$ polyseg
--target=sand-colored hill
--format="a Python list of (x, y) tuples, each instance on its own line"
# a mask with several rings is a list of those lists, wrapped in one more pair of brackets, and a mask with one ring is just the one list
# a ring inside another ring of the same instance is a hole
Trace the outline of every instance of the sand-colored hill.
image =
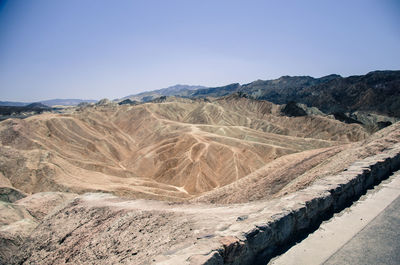
[(225, 204), (242, 203), (259, 200), (267, 200), (306, 188), (308, 186), (318, 179), (337, 174), (343, 171), (354, 162), (375, 154), (381, 153), (400, 141), (400, 123), (395, 124), (376, 133), (365, 140), (347, 145), (336, 146), (328, 148), (311, 150), (292, 154), (280, 157), (248, 175), (237, 181), (218, 189), (213, 190), (192, 199), (192, 202), (199, 202)]
[(24, 120), (10, 119), (0, 123), (0, 181), (6, 185), (11, 186), (29, 194), (44, 191), (61, 191), (82, 193), (88, 191), (102, 191), (133, 198), (154, 198), (166, 200), (180, 200), (193, 197), (225, 186), (268, 167), (286, 161), (296, 163), (311, 156), (315, 161), (310, 162), (310, 166), (333, 155), (344, 148), (348, 143), (366, 139), (369, 135), (360, 125), (343, 123), (323, 116), (286, 117), (280, 113), (281, 106), (265, 101), (260, 101), (234, 96), (229, 96), (211, 101), (171, 98), (159, 103), (149, 103), (132, 106), (127, 105), (119, 106), (114, 104), (81, 108), (70, 114), (45, 114), (33, 116)]
[[(359, 124), (346, 124), (325, 116), (313, 115), (290, 118), (281, 114), (282, 106), (235, 96), (211, 100), (194, 100), (169, 98), (139, 105), (101, 104), (79, 108), (68, 114), (43, 114), (24, 119), (10, 119), (0, 123), (0, 246), (0, 264), (148, 264), (165, 261), (167, 255), (189, 251), (210, 244), (209, 238), (215, 238), (216, 232), (227, 235), (238, 229), (237, 225), (247, 227), (246, 221), (277, 207), (283, 198), (273, 199), (307, 187), (318, 179), (337, 174), (356, 161), (383, 152), (400, 142), (400, 122), (396, 123), (372, 135)], [(185, 201), (181, 203), (135, 199), (146, 198), (170, 201)], [(89, 191), (97, 192), (80, 194)]]
[[(346, 174), (334, 175), (357, 160), (368, 157), (356, 166), (349, 166), (349, 176), (360, 174), (358, 170), (367, 164), (392, 166), (396, 163), (382, 163), (382, 154), (392, 153), (392, 157), (396, 157), (392, 151), (398, 152), (400, 139), (400, 123), (397, 123), (362, 141), (341, 146), (301, 152), (283, 156), (237, 181), (199, 196), (195, 200), (205, 202), (229, 203), (236, 202), (228, 205), (214, 205), (198, 203), (173, 203), (150, 200), (132, 200), (101, 193), (87, 193), (82, 195), (55, 192), (39, 193), (27, 196), (11, 188), (6, 191), (8, 201), (0, 201), (1, 222), (0, 227), (0, 263), (13, 264), (187, 264), (205, 264), (205, 260), (211, 259), (210, 251), (221, 253), (228, 264), (232, 264), (231, 253), (241, 253), (241, 246), (246, 246), (244, 242), (252, 241), (250, 247), (255, 248), (277, 237), (289, 229), (284, 224), (293, 225), (293, 216), (315, 218), (315, 210), (326, 206), (324, 198), (332, 198), (329, 192), (321, 192), (325, 189), (340, 190), (340, 187), (348, 186), (348, 197), (356, 186), (344, 185)], [(318, 178), (323, 178), (308, 190), (290, 193), (305, 187)], [(236, 242), (238, 238), (243, 238), (240, 244), (225, 244), (226, 240)], [(272, 219), (282, 225), (278, 226), (271, 225)], [(260, 232), (257, 227), (261, 227), (269, 233)], [(292, 194), (269, 200), (287, 193)], [(389, 170), (381, 166), (382, 172)], [(218, 265), (223, 262), (220, 257)], [(377, 174), (376, 167), (373, 174)], [(274, 228), (277, 233), (272, 234)]]

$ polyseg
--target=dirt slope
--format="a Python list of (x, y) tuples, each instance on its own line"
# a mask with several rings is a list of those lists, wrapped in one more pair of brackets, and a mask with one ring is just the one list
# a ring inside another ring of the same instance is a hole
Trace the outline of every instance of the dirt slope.
[[(201, 100), (169, 99), (162, 102), (131, 106), (111, 104), (78, 109), (72, 114), (44, 114), (21, 120), (7, 120), (0, 123), (0, 264), (149, 264), (155, 261), (162, 262), (166, 254), (172, 255), (188, 248), (197, 248), (203, 239), (214, 237), (216, 232), (233, 231), (236, 224), (273, 206), (271, 199), (302, 189), (318, 179), (340, 172), (357, 160), (385, 151), (400, 141), (400, 122), (396, 123), (370, 136), (359, 124), (346, 124), (324, 116), (288, 117), (281, 115), (281, 107), (265, 101), (230, 96), (209, 102)], [(130, 198), (121, 198), (103, 192), (108, 192)], [(135, 198), (148, 198), (168, 201), (143, 200)], [(77, 195), (89, 191), (98, 192)]]
[(230, 203), (244, 203), (263, 199), (266, 200), (281, 196), (305, 188), (317, 179), (337, 174), (343, 171), (354, 162), (381, 152), (390, 148), (395, 144), (400, 142), (400, 122), (397, 123), (378, 132), (363, 141), (328, 148), (311, 150), (280, 157), (241, 179), (235, 182), (192, 199), (193, 202), (219, 203), (225, 204)]
[[(0, 171), (3, 176), (1, 181), (28, 194), (43, 191), (85, 192), (90, 191), (103, 191), (133, 198), (153, 198), (169, 200), (180, 200), (198, 195), (232, 183), (264, 167), (278, 158), (291, 154), (312, 150), (316, 153), (326, 154), (327, 148), (365, 139), (369, 135), (360, 125), (345, 124), (329, 118), (320, 116), (288, 117), (281, 115), (281, 106), (265, 101), (259, 101), (233, 96), (229, 96), (209, 102), (203, 100), (169, 99), (161, 103), (149, 103), (133, 106), (118, 106), (114, 104), (81, 108), (70, 114), (42, 114), (22, 120), (10, 119), (0, 123)], [(335, 154), (334, 150), (327, 154)]]
[[(0, 227), (0, 237), (3, 247), (0, 251), (0, 262), (5, 259), (10, 264), (150, 264), (157, 262), (162, 263), (167, 259), (183, 253), (190, 254), (207, 244), (207, 249), (216, 249), (221, 248), (220, 244), (215, 243), (220, 235), (227, 239), (236, 239), (228, 235), (238, 231), (254, 231), (254, 222), (246, 223), (247, 220), (257, 220), (263, 224), (272, 216), (280, 216), (283, 207), (291, 207), (292, 197), (273, 200), (270, 199), (303, 188), (318, 178), (324, 178), (341, 171), (357, 160), (384, 152), (400, 142), (400, 123), (396, 123), (363, 141), (349, 144), (345, 146), (325, 148), (321, 150), (311, 150), (280, 157), (261, 169), (233, 183), (199, 197), (197, 201), (208, 203), (175, 203), (150, 200), (137, 200), (125, 199), (108, 194), (88, 193), (81, 195), (54, 193), (38, 193), (8, 204), (3, 208), (2, 215), (9, 222)], [(211, 202), (223, 203), (242, 202), (228, 205), (209, 204)], [(40, 204), (45, 206), (46, 211), (41, 210)], [(28, 222), (25, 220), (33, 220), (33, 224)], [(168, 264), (177, 264), (170, 260)]]

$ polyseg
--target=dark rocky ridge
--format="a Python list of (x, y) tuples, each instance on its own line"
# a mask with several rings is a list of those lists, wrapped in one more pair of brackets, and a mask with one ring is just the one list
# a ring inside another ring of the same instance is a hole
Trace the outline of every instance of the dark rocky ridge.
[(150, 101), (161, 96), (175, 96), (191, 98), (201, 98), (226, 96), (234, 93), (241, 92), (254, 99), (265, 100), (278, 104), (286, 104), (292, 101), (299, 103), (305, 104), (309, 107), (315, 107), (328, 114), (341, 113), (351, 113), (357, 111), (365, 111), (387, 116), (400, 118), (400, 71), (374, 71), (364, 75), (344, 77), (333, 74), (319, 78), (315, 78), (308, 76), (283, 76), (274, 80), (259, 80), (243, 85), (236, 83), (218, 87), (209, 87), (181, 86), (141, 93), (136, 95), (128, 96), (132, 98), (140, 98), (140, 100), (145, 102)]
[(240, 87), (241, 87), (239, 83), (234, 83), (225, 86), (202, 89), (201, 89), (194, 91), (191, 95), (191, 97), (219, 97), (228, 95), (236, 92), (239, 91)]
[(354, 123), (362, 124), (361, 122), (357, 121), (357, 120), (347, 116), (347, 115), (341, 112), (336, 112), (332, 114), (335, 116), (333, 117), (338, 120), (349, 124)]
[(282, 113), (288, 116), (293, 117), (305, 116), (307, 115), (306, 111), (301, 108), (293, 101), (291, 101), (282, 109)]
[(285, 76), (275, 80), (262, 81), (260, 80), (241, 86), (239, 90), (257, 98), (267, 100), (277, 104), (285, 104), (291, 101), (295, 101), (299, 103), (303, 103), (310, 107), (316, 107), (326, 113), (332, 114), (338, 112), (369, 111), (389, 116), (400, 117), (400, 71), (376, 71), (360, 76), (352, 76), (345, 78), (336, 75), (332, 75), (320, 78), (314, 78), (306, 76), (300, 77), (293, 77)]
[(138, 104), (138, 102), (133, 100), (127, 99), (124, 100), (119, 102), (118, 104), (121, 105), (133, 105)]
[(41, 103), (31, 103), (31, 104), (24, 106), (0, 106), (0, 121), (9, 118), (25, 118), (32, 115), (39, 114), (45, 111), (50, 111), (54, 109), (52, 108), (51, 108)]
[(266, 100), (278, 104), (287, 104), (282, 111), (282, 114), (289, 116), (302, 116), (307, 115), (297, 103), (305, 104), (308, 107), (315, 107), (323, 112), (327, 114), (332, 114), (335, 119), (347, 123), (356, 123), (366, 125), (372, 132), (381, 129), (393, 123), (391, 118), (383, 118), (383, 120), (375, 121), (353, 114), (360, 111), (365, 113), (382, 115), (388, 117), (400, 118), (400, 71), (375, 71), (364, 75), (356, 76), (352, 76), (344, 78), (338, 75), (330, 75), (319, 78), (315, 78), (308, 76), (284, 76), (278, 79), (272, 80), (258, 80), (248, 84), (241, 85), (237, 84), (233, 84), (226, 86), (197, 90), (192, 93), (191, 97), (216, 97), (225, 96), (234, 93), (241, 93), (250, 98), (261, 100)]
[(308, 76), (282, 76), (281, 78), (273, 80), (258, 80), (251, 83), (242, 85), (236, 84), (225, 86), (198, 90), (193, 92), (191, 96), (196, 97), (204, 97), (208, 96), (217, 97), (226, 95), (237, 92), (242, 92), (254, 98), (264, 100), (270, 101), (276, 104), (286, 104), (292, 101), (305, 104), (310, 107), (316, 107), (324, 112), (329, 114), (350, 112), (357, 111), (369, 111), (393, 117), (400, 117), (400, 71), (375, 71), (364, 75), (356, 76), (352, 76), (344, 78), (338, 75), (330, 75), (319, 78), (315, 78)]

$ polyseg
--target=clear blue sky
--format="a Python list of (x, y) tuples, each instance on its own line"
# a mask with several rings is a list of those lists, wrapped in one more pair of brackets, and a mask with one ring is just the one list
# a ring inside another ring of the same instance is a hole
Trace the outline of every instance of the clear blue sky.
[(296, 1), (218, 0), (144, 0), (140, 1), (60, 0), (20, 0), (0, 1), (0, 100), (33, 101), (55, 98), (117, 98), (138, 92), (166, 87), (177, 83), (210, 86), (217, 86), (235, 82), (244, 83), (260, 79), (271, 79), (286, 75), (310, 75), (316, 77), (334, 73), (345, 76), (366, 73), (373, 70), (400, 70), (400, 0), (300, 0)]

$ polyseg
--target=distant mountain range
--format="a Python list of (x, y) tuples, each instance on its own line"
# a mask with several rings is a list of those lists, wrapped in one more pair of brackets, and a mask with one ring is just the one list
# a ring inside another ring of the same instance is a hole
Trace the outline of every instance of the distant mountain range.
[(20, 102), (4, 101), (0, 101), (0, 106), (20, 106), (20, 107), (29, 105), (33, 103), (40, 103), (49, 107), (59, 105), (68, 106), (72, 106), (77, 105), (80, 103), (84, 102), (93, 103), (98, 101), (96, 100), (92, 100), (74, 99), (49, 99), (51, 100), (47, 100), (35, 102)]
[(137, 94), (129, 95), (118, 100), (122, 101), (128, 99), (135, 101), (148, 102), (152, 101), (154, 99), (158, 98), (162, 96), (175, 96), (188, 97), (192, 96), (193, 92), (199, 90), (205, 89), (208, 87), (201, 86), (185, 85), (177, 84), (179, 85), (172, 86), (165, 88), (151, 91), (143, 92)]
[(175, 96), (193, 98), (218, 97), (225, 96), (237, 92), (244, 94), (255, 99), (266, 100), (278, 104), (286, 104), (290, 102), (295, 102), (305, 104), (309, 107), (316, 107), (326, 113), (332, 114), (336, 113), (360, 111), (367, 111), (395, 117), (400, 117), (400, 71), (375, 71), (364, 75), (344, 77), (334, 74), (319, 78), (315, 78), (308, 76), (283, 76), (277, 79), (271, 80), (259, 80), (246, 84), (241, 85), (237, 83), (219, 87), (208, 87), (179, 85), (163, 89), (151, 91), (125, 97), (120, 100), (127, 99), (144, 102), (149, 102), (161, 96)]
[(320, 78), (314, 78), (307, 76), (294, 77), (284, 76), (278, 79), (265, 81), (260, 80), (241, 86), (238, 90), (251, 96), (258, 99), (264, 99), (277, 104), (284, 104), (293, 101), (305, 104), (310, 107), (315, 107), (327, 113), (363, 111), (370, 111), (396, 117), (400, 117), (400, 71), (374, 71), (365, 75), (355, 76), (344, 78), (338, 75), (331, 75)]
[(7, 101), (0, 101), (0, 106), (16, 106), (21, 107), (26, 106), (32, 103), (23, 102), (19, 102)]
[[(233, 83), (225, 86), (215, 87), (210, 87), (186, 85), (176, 85), (165, 88), (131, 95), (115, 100), (124, 104), (129, 104), (129, 102), (149, 102), (161, 97), (174, 96), (186, 98), (195, 98), (218, 97), (229, 95), (238, 92), (249, 97), (260, 100), (266, 100), (278, 104), (286, 104), (290, 102), (302, 103), (310, 107), (315, 107), (326, 113), (341, 116), (340, 113), (361, 111), (372, 112), (389, 116), (400, 118), (400, 71), (374, 71), (364, 75), (345, 77), (334, 74), (319, 78), (315, 78), (308, 76), (283, 76), (277, 79), (271, 80), (259, 80), (246, 84)], [(53, 99), (38, 102), (48, 106), (53, 106), (57, 105), (72, 106), (84, 102), (93, 103), (97, 100), (67, 99)], [(0, 106), (26, 106), (32, 103), (0, 101)]]

